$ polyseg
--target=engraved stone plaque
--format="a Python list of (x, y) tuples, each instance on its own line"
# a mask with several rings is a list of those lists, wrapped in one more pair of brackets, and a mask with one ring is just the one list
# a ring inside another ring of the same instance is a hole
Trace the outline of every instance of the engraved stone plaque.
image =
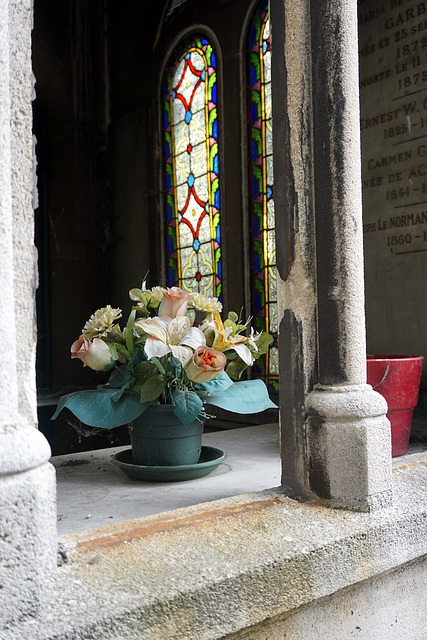
[(427, 333), (424, 329), (427, 312), (427, 3), (413, 0), (358, 0), (361, 120), (362, 174), (366, 292), (367, 338), (369, 353), (427, 355)]

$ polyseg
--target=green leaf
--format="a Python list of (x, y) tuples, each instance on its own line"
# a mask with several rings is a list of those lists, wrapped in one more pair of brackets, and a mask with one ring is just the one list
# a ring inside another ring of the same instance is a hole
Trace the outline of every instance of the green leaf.
[(273, 340), (272, 336), (268, 332), (263, 332), (257, 339), (255, 342), (259, 352), (252, 353), (256, 358), (268, 351), (269, 347)]
[(243, 414), (257, 413), (269, 408), (276, 408), (276, 405), (270, 400), (266, 386), (262, 380), (257, 379), (255, 380), (243, 381), (234, 383), (226, 389), (210, 395), (206, 400), (207, 404), (213, 405), (232, 412)]
[(232, 335), (236, 335), (247, 329), (246, 325), (238, 324), (231, 318), (229, 313), (229, 317), (224, 323), (224, 327), (230, 327), (232, 330)]
[(143, 413), (149, 405), (140, 403), (137, 394), (127, 391), (124, 392), (119, 402), (114, 402), (111, 397), (116, 393), (116, 389), (98, 389), (96, 390), (88, 390), (76, 392), (61, 397), (56, 410), (52, 418), (53, 421), (65, 407), (71, 411), (75, 416), (85, 424), (89, 426), (101, 428), (111, 428), (126, 424), (133, 421)]
[(151, 359), (152, 364), (153, 363), (160, 373), (162, 375), (166, 375), (166, 372), (163, 364), (159, 358), (158, 357), (154, 357), (152, 358)]
[(147, 361), (143, 361), (136, 365), (134, 369), (134, 376), (137, 382), (137, 383), (141, 384), (147, 381), (151, 376), (155, 375), (157, 370), (156, 366), (152, 363)]
[(247, 369), (248, 365), (239, 357), (231, 361), (230, 361), (226, 369), (228, 376), (234, 380), (240, 380), (242, 373)]
[(112, 394), (111, 399), (114, 403), (117, 403), (122, 397), (124, 393), (131, 385), (131, 381), (130, 380), (124, 383), (122, 387), (118, 389)]
[(119, 359), (118, 358), (118, 354), (120, 353), (126, 360), (130, 360), (130, 355), (128, 351), (125, 346), (120, 344), (114, 343), (113, 342), (110, 346), (110, 352), (111, 352), (114, 359), (115, 360)]
[(142, 386), (140, 392), (140, 402), (144, 403), (153, 401), (159, 397), (163, 391), (166, 384), (166, 381), (161, 375), (157, 374), (148, 379)]
[(126, 328), (126, 345), (131, 358), (132, 357), (134, 350), (133, 331), (135, 323), (136, 311), (134, 310), (130, 313)]
[(109, 386), (117, 389), (122, 387), (124, 383), (124, 377), (122, 372), (121, 369), (115, 368), (112, 372), (108, 381)]
[(173, 405), (173, 411), (178, 418), (184, 425), (188, 425), (195, 421), (200, 412), (203, 407), (203, 403), (200, 397), (193, 391), (176, 390), (172, 395)]

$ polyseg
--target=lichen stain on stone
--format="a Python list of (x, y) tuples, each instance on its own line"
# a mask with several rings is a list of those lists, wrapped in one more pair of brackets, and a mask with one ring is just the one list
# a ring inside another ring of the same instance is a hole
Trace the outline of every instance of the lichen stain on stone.
[(148, 519), (135, 522), (134, 526), (129, 527), (129, 522), (118, 526), (118, 530), (112, 533), (78, 543), (78, 550), (82, 552), (113, 548), (125, 543), (133, 542), (159, 534), (177, 531), (181, 529), (198, 527), (206, 523), (243, 515), (247, 516), (271, 508), (284, 505), (288, 506), (292, 501), (284, 496), (273, 496), (263, 500), (247, 502), (221, 508), (211, 509), (183, 517), (163, 518), (154, 522)]
[(403, 471), (414, 468), (422, 466), (427, 466), (427, 462), (425, 461), (418, 461), (420, 462), (415, 462), (403, 464), (397, 466), (393, 466), (392, 471), (394, 473), (399, 471)]

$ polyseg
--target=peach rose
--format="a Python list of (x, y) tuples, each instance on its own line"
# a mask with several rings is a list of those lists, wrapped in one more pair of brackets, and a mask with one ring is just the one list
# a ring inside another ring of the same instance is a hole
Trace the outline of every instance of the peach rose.
[(158, 311), (158, 316), (167, 316), (174, 318), (178, 316), (182, 316), (186, 314), (188, 302), (192, 294), (177, 287), (171, 287), (173, 288), (168, 288), (164, 291), (162, 300), (161, 300)]
[(79, 339), (72, 344), (71, 349), (71, 359), (77, 358), (82, 360), (84, 364), (90, 367), (91, 369), (100, 371), (106, 369), (113, 361), (108, 345), (101, 338), (95, 338), (91, 341), (87, 340), (82, 334)]
[(201, 384), (207, 382), (215, 377), (224, 370), (227, 362), (227, 358), (224, 354), (209, 347), (202, 346), (197, 348), (192, 357), (185, 367), (185, 372), (188, 378), (194, 382)]

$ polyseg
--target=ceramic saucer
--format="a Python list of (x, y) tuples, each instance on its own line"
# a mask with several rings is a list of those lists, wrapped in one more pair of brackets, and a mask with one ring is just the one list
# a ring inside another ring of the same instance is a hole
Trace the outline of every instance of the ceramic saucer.
[(132, 478), (142, 480), (153, 482), (171, 482), (182, 481), (200, 478), (207, 475), (216, 469), (220, 464), (226, 460), (227, 454), (218, 448), (202, 445), (201, 453), (199, 462), (195, 464), (174, 466), (149, 466), (137, 465), (133, 463), (132, 449), (126, 449), (114, 455), (113, 460), (125, 474)]

